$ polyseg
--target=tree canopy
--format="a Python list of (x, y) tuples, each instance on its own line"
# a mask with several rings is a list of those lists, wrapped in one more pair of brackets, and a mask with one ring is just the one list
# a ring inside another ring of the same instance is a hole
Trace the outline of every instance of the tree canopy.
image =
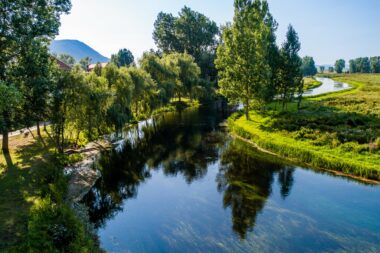
[(314, 57), (306, 56), (302, 59), (302, 65), (303, 75), (306, 76), (315, 76), (313, 75), (317, 74), (317, 69), (315, 65), (315, 62), (313, 58)]
[(274, 32), (274, 22), (266, 22), (272, 19), (267, 2), (258, 0), (253, 1), (243, 0), (236, 0), (234, 5), (235, 9), (235, 13), (233, 23), (223, 28), (222, 39), (224, 40), (218, 48), (217, 53), (216, 65), (219, 71), (219, 79), (220, 93), (232, 101), (244, 103), (246, 117), (249, 118), (248, 112), (252, 105), (251, 103), (259, 103), (264, 100), (267, 91), (270, 86), (272, 70), (269, 60), (272, 33)]
[(340, 59), (336, 61), (335, 66), (335, 71), (338, 73), (342, 73), (345, 68), (345, 60), (341, 59)]
[(111, 62), (118, 66), (119, 67), (126, 67), (130, 66), (134, 64), (134, 57), (131, 51), (127, 49), (123, 48), (125, 49), (120, 49), (117, 54), (113, 54), (111, 57)]

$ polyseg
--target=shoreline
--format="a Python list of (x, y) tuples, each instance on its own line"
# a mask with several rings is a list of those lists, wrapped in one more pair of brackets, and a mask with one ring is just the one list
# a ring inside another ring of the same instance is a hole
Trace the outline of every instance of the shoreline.
[[(304, 164), (309, 167), (316, 169), (330, 172), (334, 174), (352, 178), (365, 182), (375, 184), (380, 184), (380, 172), (377, 160), (373, 161), (373, 155), (361, 154), (350, 152), (343, 153), (339, 150), (335, 150), (329, 149), (323, 146), (316, 146), (309, 142), (295, 139), (287, 134), (278, 131), (272, 132), (262, 128), (270, 118), (272, 116), (263, 116), (258, 113), (251, 112), (252, 121), (246, 121), (243, 115), (232, 115), (227, 119), (229, 132), (234, 138), (238, 138), (257, 148), (262, 152), (279, 157), (297, 164)], [(327, 93), (305, 98), (305, 101), (310, 101), (318, 100), (322, 98), (338, 96), (345, 94), (351, 94), (356, 92), (365, 84), (355, 81), (347, 83), (351, 86), (349, 89)], [(339, 77), (329, 77), (334, 80), (347, 82)]]
[(341, 176), (345, 178), (348, 178), (357, 180), (364, 183), (367, 183), (375, 185), (380, 185), (380, 181), (366, 178), (364, 177), (357, 176), (339, 171), (315, 166), (309, 163), (303, 162), (295, 158), (290, 157), (286, 157), (261, 147), (256, 143), (233, 132), (229, 132), (230, 136), (234, 139), (237, 139), (250, 145), (257, 149), (257, 150), (261, 152), (284, 160), (292, 163), (299, 164), (299, 166), (305, 165), (313, 169), (331, 173), (337, 176)]

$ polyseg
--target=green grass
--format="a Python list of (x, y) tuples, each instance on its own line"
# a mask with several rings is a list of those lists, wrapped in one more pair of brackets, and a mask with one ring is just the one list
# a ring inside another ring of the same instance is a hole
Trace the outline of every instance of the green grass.
[(331, 76), (336, 80), (351, 84), (353, 88), (349, 90), (305, 99), (299, 112), (294, 104), (290, 104), (287, 111), (283, 112), (277, 109), (274, 103), (267, 105), (265, 112), (251, 112), (251, 121), (247, 121), (243, 116), (236, 116), (229, 118), (229, 124), (231, 131), (238, 135), (251, 140), (263, 148), (269, 150), (287, 158), (308, 164), (315, 167), (338, 171), (348, 174), (370, 179), (380, 180), (380, 75), (358, 74), (354, 75), (337, 75)]
[(314, 89), (322, 85), (322, 82), (316, 80), (316, 79), (309, 77), (305, 77), (304, 80), (304, 91), (311, 90), (309, 89)]
[(27, 232), (27, 227), (29, 211), (34, 202), (40, 195), (41, 191), (37, 176), (39, 171), (44, 170), (49, 170), (52, 165), (51, 160), (52, 141), (51, 143), (44, 133), (44, 142), (31, 136), (26, 137), (21, 135), (10, 138), (10, 155), (0, 154), (0, 222), (0, 251), (25, 241), (25, 237)]

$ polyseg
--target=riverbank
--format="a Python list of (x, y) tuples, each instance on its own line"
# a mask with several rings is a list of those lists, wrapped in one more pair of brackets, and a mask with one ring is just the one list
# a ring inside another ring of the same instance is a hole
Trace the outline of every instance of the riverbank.
[(380, 180), (380, 107), (377, 103), (380, 95), (380, 75), (333, 75), (334, 80), (347, 82), (352, 85), (353, 89), (308, 98), (304, 100), (302, 108), (298, 111), (295, 104), (290, 105), (288, 111), (280, 111), (272, 104), (266, 106), (266, 110), (262, 112), (250, 111), (251, 120), (247, 121), (242, 114), (234, 114), (228, 121), (230, 132), (255, 143), (260, 147), (287, 158), (308, 164), (314, 167), (327, 169), (372, 180)]
[(310, 77), (305, 77), (304, 80), (304, 91), (306, 91), (320, 87), (322, 84), (323, 83), (319, 81), (314, 78)]
[[(0, 189), (1, 193), (0, 198), (0, 252), (16, 248), (26, 242), (30, 233), (28, 228), (31, 218), (31, 211), (42, 203), (51, 203), (50, 198), (65, 208), (79, 202), (95, 183), (100, 176), (100, 172), (93, 167), (100, 152), (111, 147), (112, 143), (104, 138), (88, 143), (83, 147), (67, 150), (64, 156), (57, 155), (55, 151), (55, 145), (50, 132), (51, 130), (49, 126), (46, 130), (41, 130), (42, 138), (37, 137), (36, 129), (32, 128), (25, 134), (18, 131), (9, 138), (10, 155), (0, 154)], [(153, 112), (155, 116), (168, 112), (189, 107), (199, 107), (199, 101), (184, 98), (181, 102), (174, 100), (167, 106)], [(77, 221), (79, 226), (86, 226), (85, 221)], [(147, 119), (147, 115), (138, 119), (140, 121)], [(139, 122), (131, 122), (132, 126)]]

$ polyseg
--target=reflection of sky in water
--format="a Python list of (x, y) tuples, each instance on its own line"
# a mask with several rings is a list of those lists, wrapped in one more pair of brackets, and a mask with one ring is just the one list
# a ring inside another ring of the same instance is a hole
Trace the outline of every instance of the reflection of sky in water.
[(318, 252), (371, 251), (380, 253), (380, 186), (366, 186), (350, 180), (282, 164), (266, 158), (241, 142), (230, 142), (220, 138), (224, 133), (209, 132), (216, 127), (218, 121), (213, 118), (212, 111), (199, 114), (185, 113), (179, 117), (168, 118), (170, 122), (159, 131), (165, 135), (158, 138), (148, 130), (144, 136), (151, 138), (149, 142), (134, 142), (131, 147), (126, 141), (123, 151), (105, 168), (111, 175), (105, 174), (103, 179), (94, 191), (95, 200), (89, 196), (88, 205), (98, 208), (104, 203), (105, 222), (99, 229), (101, 244), (108, 252)]
[(317, 95), (325, 93), (337, 91), (346, 89), (350, 88), (350, 85), (346, 83), (343, 83), (337, 82), (329, 78), (321, 78), (317, 77), (316, 80), (322, 82), (322, 85), (316, 88), (305, 92), (304, 95), (305, 96), (310, 96)]
[(353, 252), (372, 248), (376, 251), (380, 251), (380, 213), (379, 188), (372, 188), (350, 183), (343, 179), (338, 179), (316, 174), (310, 171), (298, 170), (294, 173), (295, 184), (289, 197), (285, 200), (280, 196), (278, 182), (273, 182), (273, 192), (264, 209), (258, 216), (254, 230), (249, 233), (245, 241), (241, 241), (231, 230), (231, 210), (222, 208), (222, 195), (217, 192), (215, 185), (215, 180), (218, 166), (212, 165), (209, 169), (207, 176), (201, 180), (189, 185), (180, 177), (166, 177), (160, 172), (154, 173), (150, 181), (140, 187), (137, 199), (128, 201), (124, 204), (124, 212), (119, 213), (114, 219), (108, 222), (105, 228), (100, 230), (99, 234), (101, 238), (102, 246), (110, 252), (160, 252), (302, 252), (308, 249), (312, 252), (328, 251), (333, 252), (340, 250)]

